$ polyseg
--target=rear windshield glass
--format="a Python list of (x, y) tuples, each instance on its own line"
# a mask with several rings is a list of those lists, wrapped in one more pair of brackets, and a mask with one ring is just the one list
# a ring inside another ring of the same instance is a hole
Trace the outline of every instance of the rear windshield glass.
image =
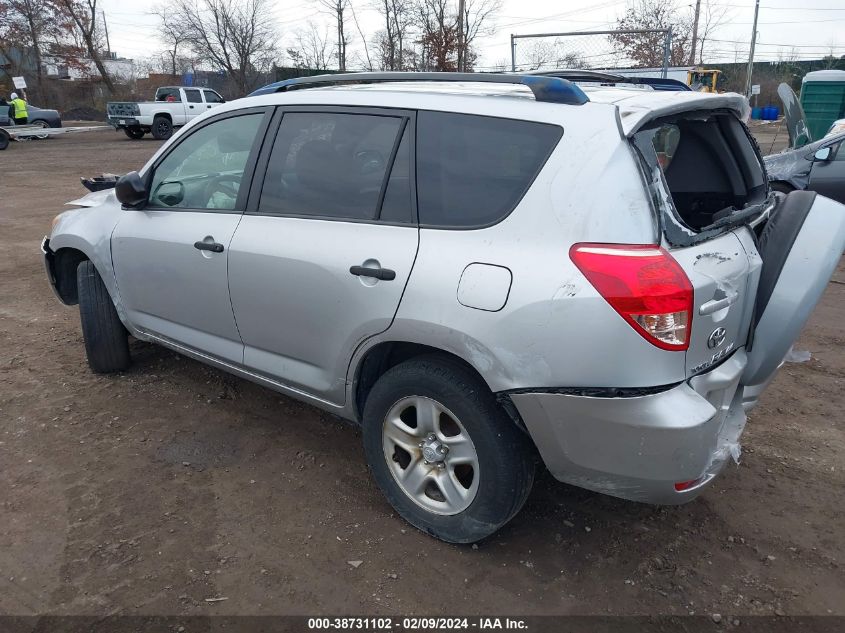
[(549, 124), (489, 117), (436, 112), (420, 112), (417, 121), (417, 183), (419, 220), (422, 225), (455, 228), (470, 228), (494, 224), (509, 214), (527, 191), (562, 135), (562, 128)]
[[(766, 200), (767, 186), (761, 161), (742, 123), (730, 113), (690, 113), (682, 116), (660, 120), (635, 135), (634, 142), (648, 169), (655, 200), (677, 221), (675, 229), (689, 236), (732, 224), (733, 220), (744, 216), (746, 211), (753, 211)], [(677, 244), (684, 239), (672, 239), (672, 227), (667, 223), (666, 231), (670, 241)]]

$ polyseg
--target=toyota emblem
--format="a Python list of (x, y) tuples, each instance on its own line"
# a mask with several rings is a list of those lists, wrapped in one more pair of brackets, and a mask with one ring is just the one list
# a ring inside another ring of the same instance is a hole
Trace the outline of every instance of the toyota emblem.
[(712, 332), (709, 336), (708, 341), (708, 348), (713, 349), (720, 346), (725, 340), (726, 336), (726, 331), (724, 327), (719, 327)]

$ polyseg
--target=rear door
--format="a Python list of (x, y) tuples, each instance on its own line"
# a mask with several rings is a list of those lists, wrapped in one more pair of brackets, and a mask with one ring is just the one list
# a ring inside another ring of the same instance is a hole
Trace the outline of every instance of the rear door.
[(754, 397), (772, 377), (805, 324), (825, 289), (845, 249), (845, 206), (811, 192), (795, 191), (782, 199), (764, 229), (760, 238), (760, 252), (764, 262), (755, 311), (753, 335), (749, 346), (748, 363), (741, 380)]
[(364, 340), (390, 327), (415, 260), (418, 242), (412, 162), (414, 143), (413, 114), (401, 110), (312, 108), (282, 110), (273, 144), (265, 143), (263, 185), (256, 188), (229, 250), (229, 282), (232, 306), (244, 345), (244, 365), (285, 385), (337, 404), (344, 403), (348, 363), (354, 350)]
[(753, 239), (747, 229), (739, 229), (691, 247), (671, 250), (671, 254), (682, 265), (694, 289), (693, 309), (688, 351), (686, 357), (687, 376), (691, 376), (705, 371), (717, 364), (746, 343), (756, 287), (761, 262), (753, 246)]
[(736, 117), (727, 113), (699, 111), (660, 119), (634, 134), (634, 142), (650, 172), (652, 191), (662, 214), (663, 237), (675, 259), (681, 263), (693, 286), (694, 300), (686, 364), (688, 377), (707, 371), (744, 345), (749, 358), (740, 382), (747, 388), (744, 397), (749, 405), (774, 374), (819, 299), (845, 247), (845, 207), (812, 192), (796, 191), (787, 196), (769, 196), (759, 157)]
[(185, 122), (189, 121), (203, 113), (205, 110), (205, 105), (203, 101), (202, 93), (199, 89), (191, 88), (185, 88), (184, 91), (186, 100), (185, 103)]
[(753, 235), (742, 219), (731, 224), (731, 218), (750, 213), (759, 215), (766, 206), (767, 187), (760, 160), (738, 119), (729, 112), (695, 112), (662, 118), (634, 135), (635, 145), (650, 168), (653, 192), (661, 207), (664, 237), (674, 258), (681, 264), (693, 287), (694, 293), (686, 363), (687, 376), (691, 376), (706, 371), (746, 344), (755, 299), (756, 285), (762, 263), (754, 245)]

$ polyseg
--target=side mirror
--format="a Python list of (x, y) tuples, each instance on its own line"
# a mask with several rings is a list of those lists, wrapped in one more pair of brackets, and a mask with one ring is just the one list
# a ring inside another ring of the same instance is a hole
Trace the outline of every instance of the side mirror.
[(147, 191), (144, 183), (137, 171), (133, 171), (120, 177), (115, 186), (115, 194), (118, 201), (124, 206), (134, 208), (143, 204), (147, 199)]
[(185, 194), (185, 188), (182, 182), (176, 181), (163, 181), (152, 194), (151, 199), (154, 205), (162, 204), (168, 207), (174, 207), (178, 206), (183, 202)]
[(818, 149), (814, 155), (814, 161), (828, 162), (831, 158), (832, 150), (830, 146), (829, 146)]

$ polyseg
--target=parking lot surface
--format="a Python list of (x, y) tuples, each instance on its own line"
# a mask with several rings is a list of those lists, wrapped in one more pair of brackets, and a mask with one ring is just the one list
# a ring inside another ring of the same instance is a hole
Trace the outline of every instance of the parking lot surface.
[(86, 365), (77, 309), (59, 305), (47, 285), (38, 246), (65, 201), (84, 195), (79, 177), (138, 169), (161, 144), (106, 131), (13, 145), (0, 155), (0, 593), (0, 614), (43, 614), (598, 614), (845, 615), (845, 531), (842, 527), (845, 486), (845, 269), (841, 265), (795, 349), (812, 351), (810, 362), (786, 364), (748, 421), (741, 464), (731, 466), (701, 498), (683, 507), (654, 507), (622, 501), (563, 485), (542, 473), (524, 510), (498, 534), (475, 547), (446, 545), (423, 535), (396, 517), (367, 474), (358, 428), (329, 415), (151, 344), (132, 342), (133, 367), (121, 376), (96, 376)]

